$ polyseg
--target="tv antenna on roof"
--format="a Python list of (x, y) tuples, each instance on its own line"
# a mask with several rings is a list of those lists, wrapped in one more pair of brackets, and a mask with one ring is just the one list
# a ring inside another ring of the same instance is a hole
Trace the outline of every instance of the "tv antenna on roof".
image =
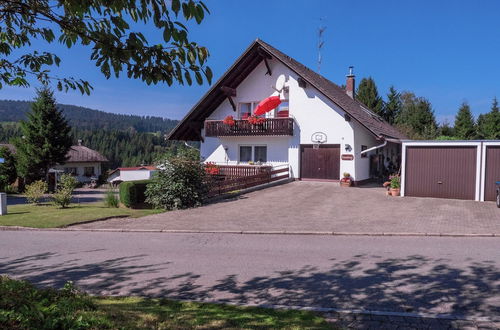
[(320, 26), (318, 29), (318, 42), (317, 46), (318, 50), (318, 73), (320, 73), (321, 66), (322, 60), (321, 51), (323, 47), (325, 42), (323, 39), (323, 35), (327, 27), (322, 25), (323, 18), (320, 18)]

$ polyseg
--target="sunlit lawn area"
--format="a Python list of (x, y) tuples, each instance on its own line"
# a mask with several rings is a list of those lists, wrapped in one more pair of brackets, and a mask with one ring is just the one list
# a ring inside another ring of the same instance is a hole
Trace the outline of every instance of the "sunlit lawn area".
[(242, 307), (218, 304), (173, 301), (168, 299), (158, 299), (134, 297), (99, 297), (89, 296), (81, 292), (71, 283), (67, 283), (62, 289), (38, 288), (27, 282), (0, 275), (0, 329), (333, 329), (337, 327), (328, 323), (320, 314), (307, 311), (269, 309), (253, 307)]
[(332, 324), (327, 323), (324, 318), (315, 313), (305, 311), (279, 310), (249, 307), (240, 307), (225, 305), (188, 302), (181, 302), (164, 299), (149, 299), (133, 297), (126, 298), (98, 298), (94, 300), (99, 307), (99, 313), (112, 320), (117, 328), (130, 329), (333, 329)]
[(8, 214), (0, 217), (0, 225), (5, 226), (17, 226), (41, 228), (46, 228), (63, 227), (72, 224), (88, 221), (112, 217), (134, 217), (134, 218), (162, 212), (161, 210), (141, 209), (113, 208), (106, 207), (101, 203), (90, 203), (88, 204), (71, 204), (68, 208), (62, 209), (50, 204), (45, 204), (37, 206), (33, 205), (16, 205), (8, 206)]

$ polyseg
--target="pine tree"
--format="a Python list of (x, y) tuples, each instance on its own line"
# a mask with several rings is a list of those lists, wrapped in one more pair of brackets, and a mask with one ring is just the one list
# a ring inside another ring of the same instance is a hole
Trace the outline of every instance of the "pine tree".
[(7, 147), (0, 147), (0, 158), (4, 159), (4, 163), (0, 163), (0, 191), (5, 190), (6, 186), (11, 184), (15, 182), (17, 176), (14, 157), (10, 151)]
[(450, 138), (454, 137), (455, 134), (453, 128), (449, 123), (448, 121), (444, 121), (439, 127), (439, 135), (444, 138), (446, 138), (444, 137)]
[(497, 99), (496, 96), (493, 100), (491, 110), (488, 114), (481, 114), (478, 118), (476, 126), (476, 134), (479, 139), (500, 139), (500, 113)]
[(362, 103), (371, 110), (380, 116), (384, 117), (383, 110), (383, 99), (379, 96), (377, 88), (375, 83), (372, 77), (362, 79), (358, 88), (356, 92), (356, 99)]
[(468, 140), (474, 138), (475, 132), (474, 119), (471, 112), (470, 107), (467, 102), (463, 102), (459, 109), (457, 114), (455, 120), (454, 128), (455, 136), (461, 139)]
[(384, 119), (389, 123), (392, 124), (394, 123), (401, 110), (402, 105), (401, 96), (399, 92), (392, 86), (391, 86), (387, 95), (387, 103), (385, 103), (383, 114)]
[(57, 109), (55, 99), (52, 91), (47, 88), (37, 90), (37, 96), (32, 104), (31, 109), (27, 116), (27, 121), (21, 121), (22, 138), (16, 140), (18, 167), (18, 174), (26, 179), (28, 183), (34, 180), (46, 178), (51, 167), (59, 163), (64, 163), (66, 159), (66, 155), (72, 145), (72, 141), (70, 133), (71, 129), (61, 111)]
[(431, 139), (435, 138), (438, 132), (437, 129), (437, 125), (431, 103), (423, 97), (417, 97), (412, 93), (406, 92), (401, 94), (401, 99), (402, 103), (401, 110), (397, 116), (395, 122), (404, 133), (409, 137), (413, 139)]

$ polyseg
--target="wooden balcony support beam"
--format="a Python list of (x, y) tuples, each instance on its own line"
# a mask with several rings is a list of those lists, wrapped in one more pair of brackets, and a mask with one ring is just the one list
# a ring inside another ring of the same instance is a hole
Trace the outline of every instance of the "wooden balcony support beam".
[(263, 49), (261, 48), (258, 49), (258, 53), (263, 59), (267, 70), (266, 74), (272, 76), (272, 72), (268, 61), (272, 59), (272, 56)]
[(236, 94), (236, 89), (227, 86), (223, 86), (222, 85), (221, 90), (228, 99), (232, 107), (234, 112), (237, 110), (236, 105), (232, 97), (236, 97), (237, 93)]

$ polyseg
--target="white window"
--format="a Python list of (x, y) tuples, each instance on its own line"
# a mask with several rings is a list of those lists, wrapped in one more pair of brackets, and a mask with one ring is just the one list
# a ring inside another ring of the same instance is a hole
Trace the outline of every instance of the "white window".
[(241, 145), (239, 148), (239, 162), (242, 163), (254, 162), (257, 163), (267, 163), (267, 146), (261, 145), (252, 146), (248, 145)]
[(289, 101), (287, 100), (283, 100), (280, 104), (275, 111), (276, 113), (275, 117), (283, 118), (284, 117), (289, 117)]
[(239, 161), (242, 162), (248, 162), (252, 161), (252, 146), (240, 146), (239, 155)]
[(253, 114), (253, 112), (259, 103), (259, 101), (254, 101), (256, 102), (245, 102), (239, 103), (239, 118), (241, 119), (245, 119), (249, 116)]
[(254, 160), (255, 162), (266, 163), (267, 161), (267, 146), (255, 146), (254, 149)]

